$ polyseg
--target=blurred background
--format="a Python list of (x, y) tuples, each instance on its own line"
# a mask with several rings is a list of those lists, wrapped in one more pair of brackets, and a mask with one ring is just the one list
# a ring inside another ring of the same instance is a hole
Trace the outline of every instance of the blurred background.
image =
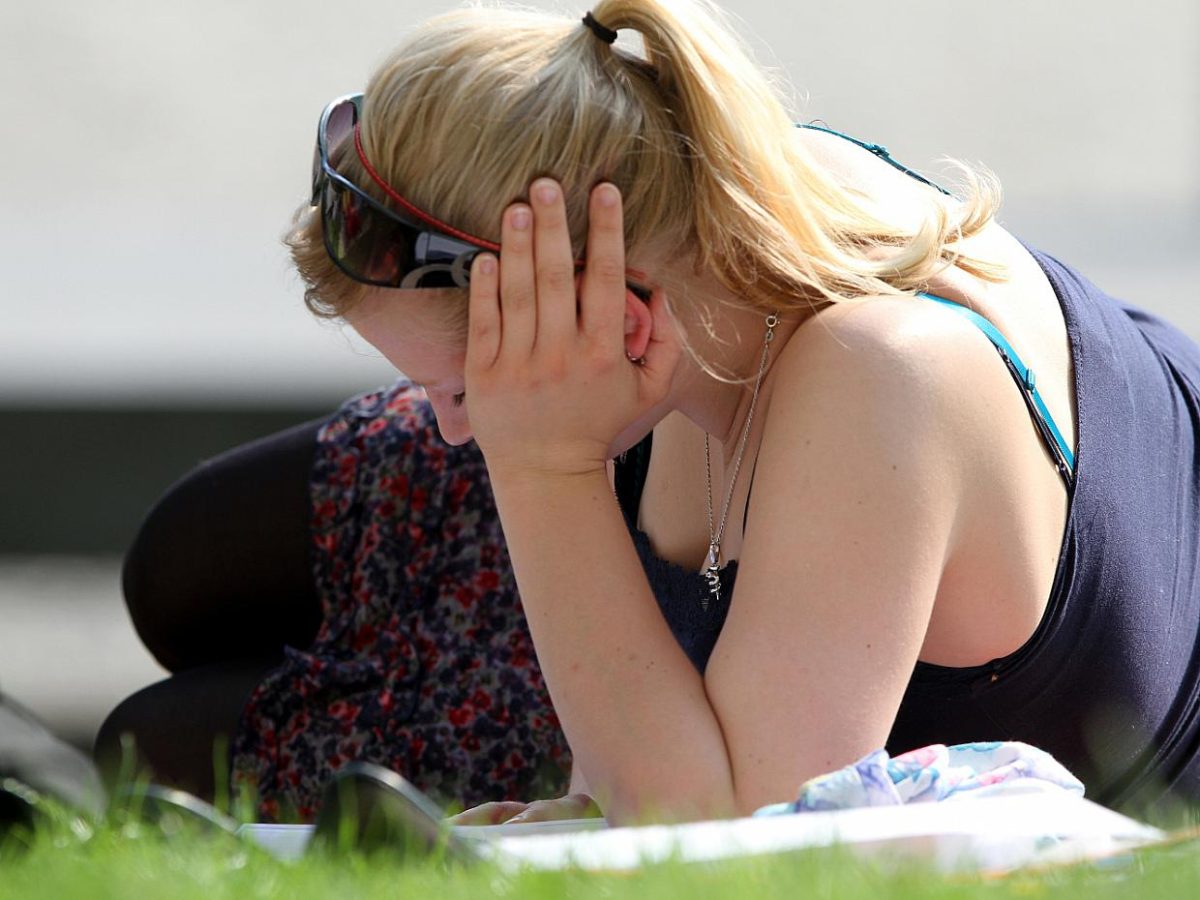
[[(41, 714), (63, 737), (87, 747), (104, 714), (123, 696), (164, 674), (142, 649), (125, 614), (119, 587), (120, 557), (148, 507), (170, 483), (201, 460), (232, 445), (329, 412), (344, 398), (395, 377), (388, 364), (336, 326), (317, 324), (306, 312), (279, 240), (295, 207), (306, 199), (317, 114), (333, 96), (356, 89), (412, 22), (455, 5), (441, 0), (255, 0), (45, 0), (0, 5), (0, 412), (0, 687)], [(943, 155), (987, 164), (1007, 188), (1001, 220), (1021, 237), (1077, 266), (1111, 292), (1163, 313), (1200, 339), (1200, 5), (1195, 0), (950, 2), (946, 0), (804, 4), (742, 0), (726, 3), (761, 61), (787, 82), (795, 114), (886, 145), (902, 162), (936, 175)], [(581, 3), (534, 3), (580, 17)]]

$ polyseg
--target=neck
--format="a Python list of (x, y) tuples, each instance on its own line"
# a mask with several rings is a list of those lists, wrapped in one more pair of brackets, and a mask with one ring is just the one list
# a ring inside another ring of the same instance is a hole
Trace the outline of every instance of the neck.
[[(760, 368), (767, 328), (765, 314), (728, 302), (730, 295), (722, 289), (710, 287), (704, 298), (695, 308), (711, 310), (711, 328), (706, 328), (698, 323), (686, 325), (688, 339), (697, 356), (721, 377), (715, 377), (687, 353), (682, 359), (670, 400), (671, 406), (682, 413), (720, 444), (727, 465), (737, 454), (749, 415)], [(759, 388), (759, 403), (771, 377), (772, 369), (780, 351), (799, 323), (797, 318), (778, 320)], [(689, 306), (699, 292), (689, 289)], [(687, 313), (680, 309), (681, 318)]]

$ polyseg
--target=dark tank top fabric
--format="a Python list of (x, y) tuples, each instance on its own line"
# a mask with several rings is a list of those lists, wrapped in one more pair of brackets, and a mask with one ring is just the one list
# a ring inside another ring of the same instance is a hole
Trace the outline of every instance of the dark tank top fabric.
[[(1054, 583), (1042, 622), (1027, 643), (1014, 653), (981, 666), (956, 668), (917, 663), (886, 745), (893, 754), (928, 744), (1017, 739), (1047, 750), (1085, 782), (1089, 798), (1110, 806), (1151, 804), (1168, 793), (1191, 803), (1200, 802), (1200, 355), (1200, 347), (1162, 319), (1112, 298), (1053, 257), (1030, 249), (1050, 281), (1062, 307), (1074, 363), (1077, 406), (1076, 478)], [(663, 615), (688, 658), (703, 672), (734, 599), (737, 562), (723, 568), (721, 599), (701, 608), (707, 585), (702, 574), (658, 558), (637, 525), (637, 512), (652, 445), (649, 437), (616, 464), (616, 490), (636, 548)]]

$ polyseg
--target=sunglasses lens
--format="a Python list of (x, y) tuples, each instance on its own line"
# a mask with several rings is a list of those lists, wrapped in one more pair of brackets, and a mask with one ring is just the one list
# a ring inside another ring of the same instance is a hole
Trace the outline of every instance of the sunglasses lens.
[(345, 99), (327, 111), (321, 120), (313, 158), (312, 170), (313, 202), (316, 203), (317, 194), (323, 180), (323, 162), (327, 159), (336, 171), (335, 161), (344, 153), (343, 142), (352, 134), (357, 115), (353, 100)]
[(478, 251), (476, 247), (452, 237), (440, 234), (387, 209), (347, 183), (343, 175), (330, 175), (326, 168), (337, 174), (339, 161), (354, 153), (352, 142), (357, 113), (353, 100), (347, 99), (328, 109), (320, 124), (313, 171), (313, 203), (320, 206), (324, 245), (332, 260), (351, 278), (374, 285), (406, 288), (463, 287), (468, 283), (470, 261)]
[(356, 111), (353, 101), (347, 99), (335, 106), (330, 112), (326, 125), (326, 146), (330, 156), (334, 156), (334, 150), (352, 134), (356, 119)]
[(384, 286), (399, 286), (404, 273), (412, 268), (412, 252), (418, 229), (394, 220), (372, 205), (366, 198), (334, 179), (329, 179), (321, 193), (321, 207), (325, 246), (334, 262), (354, 279)]

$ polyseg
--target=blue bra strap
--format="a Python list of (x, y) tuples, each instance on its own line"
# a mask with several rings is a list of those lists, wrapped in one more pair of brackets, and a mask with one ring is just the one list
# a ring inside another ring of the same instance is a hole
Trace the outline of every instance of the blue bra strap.
[[(1002, 334), (990, 321), (961, 304), (927, 293), (917, 295), (936, 302), (957, 312), (978, 327), (996, 348), (1018, 386), (1036, 427), (1068, 489), (1072, 489), (1074, 481), (1075, 461), (1073, 452), (1063, 437), (1036, 386), (1035, 373), (1023, 363), (1019, 356)], [(885, 146), (862, 141), (839, 131), (821, 125), (800, 123), (798, 127), (824, 132), (844, 139), (868, 151), (900, 171), (948, 196), (953, 196), (949, 191), (895, 160)]]
[(980, 329), (995, 347), (1018, 385), (1039, 433), (1055, 461), (1056, 467), (1069, 490), (1073, 487), (1075, 467), (1074, 454), (1061, 433), (1037, 389), (1034, 371), (1024, 364), (1017, 353), (997, 328), (987, 319), (965, 306), (928, 293), (918, 293), (920, 297), (936, 302), (958, 313)]
[(889, 150), (883, 145), (862, 141), (846, 134), (825, 126), (800, 123), (798, 127), (819, 131), (845, 139), (870, 152), (902, 172), (919, 181), (936, 189), (947, 196), (952, 196), (951, 192), (902, 164), (891, 156)]

